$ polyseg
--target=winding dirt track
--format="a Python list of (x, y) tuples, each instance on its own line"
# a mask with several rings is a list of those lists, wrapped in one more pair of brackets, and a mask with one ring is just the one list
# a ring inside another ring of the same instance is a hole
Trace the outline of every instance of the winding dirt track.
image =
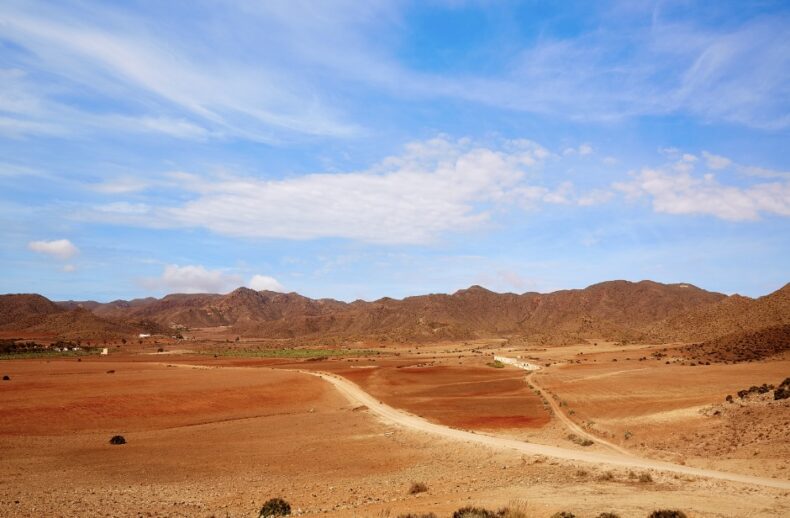
[(622, 455), (632, 457), (633, 453), (615, 444), (603, 439), (589, 433), (578, 425), (565, 414), (557, 403), (549, 393), (537, 383), (535, 374), (533, 374), (527, 376), (527, 380), (531, 383), (534, 388), (546, 395), (546, 399), (554, 414), (568, 429), (580, 436), (591, 440), (596, 443), (601, 444), (613, 450)]
[(431, 434), (448, 439), (478, 444), (498, 449), (516, 450), (531, 455), (540, 455), (567, 460), (639, 469), (651, 469), (709, 478), (783, 489), (790, 489), (790, 481), (777, 479), (764, 478), (697, 468), (637, 457), (632, 455), (595, 453), (537, 444), (528, 443), (512, 439), (455, 429), (430, 422), (422, 418), (394, 408), (379, 401), (348, 380), (331, 374), (306, 371), (299, 372), (319, 377), (330, 383), (352, 403), (365, 406), (373, 413), (385, 421), (414, 430)]

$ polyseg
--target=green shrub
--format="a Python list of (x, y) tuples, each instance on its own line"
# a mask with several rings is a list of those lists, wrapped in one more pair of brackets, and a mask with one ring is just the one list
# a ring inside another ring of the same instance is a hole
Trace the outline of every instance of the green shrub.
[(679, 510), (671, 510), (664, 509), (658, 510), (652, 512), (647, 518), (687, 518), (687, 515), (683, 512)]
[(291, 507), (289, 503), (280, 498), (273, 498), (265, 502), (259, 513), (259, 518), (267, 518), (281, 516), (286, 516), (291, 514)]

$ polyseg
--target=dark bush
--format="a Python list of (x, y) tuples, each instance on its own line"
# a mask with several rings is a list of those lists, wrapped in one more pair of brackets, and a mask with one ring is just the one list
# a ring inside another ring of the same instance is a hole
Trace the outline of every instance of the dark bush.
[(437, 518), (437, 515), (433, 513), (418, 514), (414, 513), (409, 513), (407, 514), (403, 514), (397, 516), (399, 517), (396, 518)]
[(588, 438), (580, 437), (575, 434), (572, 433), (567, 436), (568, 439), (577, 444), (581, 446), (589, 446), (593, 444), (594, 444), (594, 442)]
[(781, 400), (790, 398), (790, 389), (785, 387), (781, 387), (783, 388), (779, 388), (774, 391), (774, 400)]
[(157, 349), (158, 354), (159, 353), (163, 353), (165, 351), (164, 348), (161, 347)]
[(479, 508), (470, 506), (468, 506), (459, 509), (453, 513), (452, 518), (497, 518), (497, 513), (483, 508)]
[(639, 475), (639, 482), (642, 483), (649, 483), (653, 482), (652, 476), (650, 475), (651, 474), (646, 472)]
[(600, 481), (611, 481), (615, 479), (614, 475), (612, 471), (607, 471), (603, 473), (598, 477), (599, 482)]
[(725, 399), (726, 402), (731, 403), (733, 402), (733, 398), (732, 395), (727, 395)]
[(112, 370), (107, 370), (106, 373), (109, 374), (114, 374), (115, 372), (115, 370), (114, 370), (110, 369)]
[(286, 516), (291, 514), (291, 507), (289, 503), (280, 498), (273, 498), (265, 502), (259, 513), (259, 518), (266, 518), (280, 516)]
[(10, 381), (10, 377), (8, 375), (4, 375), (2, 379), (4, 381)]
[(601, 513), (596, 517), (599, 518), (620, 518), (620, 516), (615, 513), (611, 512), (603, 512), (605, 513)]
[(422, 493), (428, 491), (428, 487), (425, 483), (421, 482), (413, 482), (410, 487), (408, 493), (413, 495), (414, 494)]
[(552, 515), (551, 518), (576, 518), (575, 514), (571, 512), (567, 511), (561, 511), (563, 512), (558, 512)]
[(115, 445), (121, 445), (126, 444), (126, 441), (124, 437), (120, 435), (115, 435), (109, 440), (110, 444)]
[(647, 518), (687, 518), (687, 515), (683, 512), (679, 510), (671, 510), (664, 509), (658, 510), (652, 512)]

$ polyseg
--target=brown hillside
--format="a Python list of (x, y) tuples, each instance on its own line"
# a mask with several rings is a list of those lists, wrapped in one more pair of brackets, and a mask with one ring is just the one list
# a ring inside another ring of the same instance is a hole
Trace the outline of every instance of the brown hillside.
[(0, 295), (0, 328), (22, 328), (39, 323), (48, 315), (54, 314), (63, 311), (57, 305), (48, 299), (38, 294), (8, 294), (6, 295)]
[(73, 339), (77, 338), (96, 339), (114, 338), (135, 334), (145, 329), (151, 329), (151, 326), (139, 323), (117, 322), (103, 318), (84, 308), (67, 309), (40, 295), (34, 294), (12, 294), (8, 295), (0, 295), (0, 330), (21, 335), (31, 335)]
[(740, 332), (731, 334), (699, 344), (692, 345), (681, 348), (680, 352), (688, 358), (699, 361), (722, 362), (731, 362), (754, 361), (774, 356), (790, 350), (790, 325), (780, 325), (766, 328), (756, 331)]
[(722, 301), (724, 295), (708, 292), (690, 285), (666, 285), (649, 281), (611, 281), (576, 290), (567, 290), (548, 294), (528, 293), (522, 294), (496, 293), (476, 285), (452, 294), (434, 294), (410, 297), (400, 300), (385, 298), (373, 302), (357, 301), (350, 304), (329, 299), (314, 300), (295, 293), (284, 294), (240, 288), (229, 294), (168, 295), (162, 299), (145, 299), (130, 302), (118, 301), (97, 306), (94, 311), (97, 315), (115, 319), (149, 319), (163, 326), (209, 327), (230, 326), (235, 332), (249, 336), (287, 338), (304, 336), (371, 337), (402, 340), (458, 339), (485, 336), (526, 336), (531, 339), (550, 339), (554, 341), (571, 341), (586, 337), (639, 338), (646, 336), (642, 329), (668, 317)]
[(79, 308), (74, 310), (60, 312), (48, 315), (38, 324), (27, 327), (25, 331), (37, 334), (48, 335), (59, 338), (72, 340), (80, 338), (92, 340), (111, 339), (134, 335), (140, 332), (141, 328), (130, 324), (110, 321), (97, 316), (88, 310)]
[(704, 306), (672, 316), (652, 327), (651, 331), (656, 335), (669, 339), (681, 341), (705, 341), (732, 334), (753, 332), (765, 328), (790, 323), (790, 283), (768, 295), (756, 299), (735, 295), (726, 298), (715, 304)]

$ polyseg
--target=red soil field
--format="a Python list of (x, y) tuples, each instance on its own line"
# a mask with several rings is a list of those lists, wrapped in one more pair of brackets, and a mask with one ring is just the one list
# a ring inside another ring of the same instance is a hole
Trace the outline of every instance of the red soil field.
[(490, 430), (521, 428), (538, 428), (549, 422), (550, 414), (544, 409), (540, 398), (528, 389), (523, 372), (511, 369), (495, 369), (488, 367), (466, 366), (407, 367), (402, 368), (384, 367), (375, 367), (367, 369), (338, 369), (333, 371), (360, 385), (364, 390), (390, 405), (449, 426)]

